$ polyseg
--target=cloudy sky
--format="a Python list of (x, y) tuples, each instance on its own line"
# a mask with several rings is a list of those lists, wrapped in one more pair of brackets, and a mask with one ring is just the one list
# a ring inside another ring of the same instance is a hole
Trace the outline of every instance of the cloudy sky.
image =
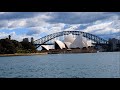
[(71, 30), (78, 30), (91, 33), (99, 36), (105, 39), (112, 38), (119, 38), (120, 36), (120, 12), (0, 12), (0, 40), (1, 38), (5, 38), (9, 35), (11, 35), (13, 40), (14, 39), (21, 41), (23, 38), (27, 37), (29, 38), (34, 37), (35, 40), (46, 35), (57, 32)]

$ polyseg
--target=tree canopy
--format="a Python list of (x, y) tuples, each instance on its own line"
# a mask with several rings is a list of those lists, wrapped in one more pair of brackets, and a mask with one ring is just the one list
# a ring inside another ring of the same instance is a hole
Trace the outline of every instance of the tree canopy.
[(23, 52), (25, 53), (30, 52), (28, 53), (36, 52), (36, 48), (35, 47), (32, 43), (28, 42), (19, 42), (15, 40), (5, 39), (0, 39), (0, 54), (10, 54), (19, 53), (23, 53)]

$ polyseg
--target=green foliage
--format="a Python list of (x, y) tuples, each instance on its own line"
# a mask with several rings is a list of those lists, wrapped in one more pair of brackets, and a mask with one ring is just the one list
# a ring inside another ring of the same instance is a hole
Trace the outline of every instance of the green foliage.
[(22, 47), (21, 43), (15, 40), (11, 40), (12, 42), (15, 46), (15, 48), (22, 48)]
[(33, 45), (29, 42), (21, 42), (21, 44), (23, 48), (23, 49), (27, 49), (27, 50), (31, 49), (35, 49), (34, 45)]
[(0, 42), (0, 54), (8, 54), (21, 53), (32, 53), (36, 52), (35, 46), (29, 42), (19, 42), (15, 40), (3, 39), (1, 39)]
[(3, 54), (12, 54), (16, 52), (15, 45), (8, 39), (1, 39), (0, 42), (1, 46), (0, 53)]

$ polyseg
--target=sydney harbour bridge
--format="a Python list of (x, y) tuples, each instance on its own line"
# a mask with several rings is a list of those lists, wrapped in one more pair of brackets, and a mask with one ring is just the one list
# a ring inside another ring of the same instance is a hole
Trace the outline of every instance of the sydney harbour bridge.
[(108, 41), (100, 37), (86, 32), (78, 31), (61, 31), (63, 32), (59, 32), (51, 34), (50, 34), (39, 39), (34, 41), (34, 46), (35, 44), (36, 48), (40, 47), (40, 46), (45, 44), (49, 41), (55, 38), (62, 36), (71, 34), (74, 35), (81, 35), (82, 33), (82, 36), (88, 39), (93, 41), (98, 44), (108, 44)]

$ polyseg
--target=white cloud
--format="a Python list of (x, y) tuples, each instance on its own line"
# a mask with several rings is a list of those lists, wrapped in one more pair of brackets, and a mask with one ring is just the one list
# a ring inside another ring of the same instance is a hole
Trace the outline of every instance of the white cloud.
[[(39, 12), (28, 12), (30, 13), (24, 12), (0, 12), (0, 30), (4, 29), (11, 30), (11, 32), (16, 39), (21, 40), (21, 38), (34, 36), (36, 40), (37, 39), (40, 38), (40, 34), (45, 33), (46, 33), (46, 35), (53, 33), (54, 33), (66, 30), (66, 31), (70, 30), (74, 31), (72, 30), (82, 29), (82, 31), (87, 32), (94, 34), (103, 34), (118, 33), (120, 28), (120, 23), (119, 18), (120, 20), (120, 15), (119, 13), (97, 12)], [(19, 28), (26, 28), (29, 30), (28, 32), (21, 35), (17, 35), (14, 31), (14, 34), (12, 30), (18, 29)], [(0, 32), (0, 38), (3, 37), (8, 36), (10, 33)], [(66, 28), (64, 27), (68, 25), (68, 27)], [(83, 25), (83, 29), (82, 27), (81, 25)]]
[(74, 25), (70, 25), (70, 27), (64, 30), (67, 31), (73, 31), (77, 29), (80, 25), (81, 24), (72, 24)]
[(88, 28), (83, 31), (85, 32), (93, 32), (97, 30), (103, 29), (110, 25), (112, 22), (106, 22), (108, 23), (103, 23), (97, 24), (87, 27)]
[(26, 26), (26, 20), (24, 19), (20, 20), (22, 19), (18, 20), (16, 20), (8, 21), (8, 29), (10, 30), (18, 28), (21, 28)]
[(48, 22), (53, 23), (58, 23), (73, 24), (85, 24), (94, 22), (98, 20), (102, 20), (106, 19), (115, 18), (118, 16), (119, 18), (119, 14), (114, 13), (102, 12), (61, 12), (57, 13), (53, 13), (53, 17), (55, 17), (49, 20), (48, 21)]
[(64, 23), (58, 23), (54, 24), (50, 24), (48, 29), (47, 27), (48, 31), (47, 29), (48, 33), (49, 34), (50, 34), (63, 31), (63, 29), (65, 25)]
[(8, 21), (6, 20), (1, 20), (0, 23), (0, 29), (4, 29), (8, 28)]
[(34, 35), (38, 34), (43, 33), (47, 31), (47, 29), (43, 27), (33, 27), (29, 28), (29, 31), (27, 33), (27, 35), (33, 35), (36, 34)]
[(9, 34), (4, 32), (0, 32), (0, 39), (3, 38), (7, 38)]

